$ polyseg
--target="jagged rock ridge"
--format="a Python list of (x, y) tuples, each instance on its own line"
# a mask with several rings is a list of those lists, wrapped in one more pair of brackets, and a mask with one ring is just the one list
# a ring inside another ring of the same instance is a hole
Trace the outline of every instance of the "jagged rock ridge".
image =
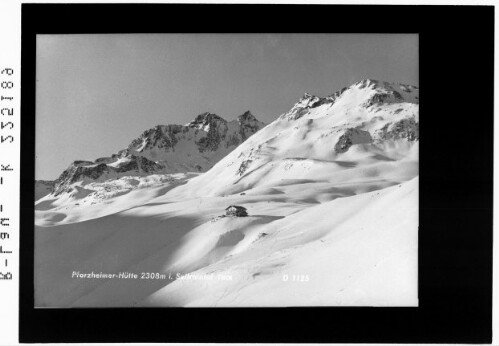
[(100, 163), (84, 162), (87, 164), (82, 164), (82, 161), (75, 161), (53, 182), (53, 189), (56, 195), (64, 191), (68, 191), (73, 183), (84, 180), (89, 180), (94, 181), (98, 179), (103, 179), (116, 178), (123, 175), (146, 175), (160, 172), (165, 168), (162, 164), (154, 162), (143, 157), (133, 155), (129, 155), (118, 161), (114, 161), (115, 165)]
[[(408, 163), (417, 151), (419, 136), (419, 87), (411, 85), (385, 82), (371, 79), (365, 79), (335, 92), (325, 97), (320, 97), (305, 93), (292, 108), (238, 147), (204, 175), (191, 180), (188, 188), (200, 195), (224, 195), (244, 191), (259, 184), (267, 184), (274, 179), (303, 179), (314, 171), (326, 180), (337, 165), (356, 167), (359, 159), (366, 160), (364, 165), (369, 165), (373, 162), (393, 162), (409, 155)], [(377, 175), (377, 169), (365, 170), (365, 174)], [(414, 170), (409, 166), (408, 171)]]
[(53, 183), (53, 191), (56, 195), (69, 190), (71, 185), (79, 181), (83, 182), (116, 178), (127, 175), (145, 175), (158, 173), (201, 172), (208, 170), (217, 162), (249, 137), (266, 125), (258, 120), (247, 110), (232, 121), (228, 121), (215, 114), (207, 112), (199, 115), (192, 121), (185, 125), (158, 125), (144, 132), (124, 149), (108, 157), (102, 157), (92, 161), (75, 160)]
[(129, 175), (145, 175), (158, 173), (201, 172), (209, 171), (220, 160), (233, 171), (232, 175), (240, 179), (270, 162), (282, 159), (311, 158), (329, 161), (347, 153), (355, 146), (380, 145), (389, 141), (401, 141), (414, 142), (419, 140), (419, 87), (366, 79), (324, 97), (315, 96), (307, 93), (288, 111), (262, 131), (264, 124), (256, 119), (248, 110), (232, 121), (228, 121), (210, 112), (201, 113), (186, 125), (159, 125), (145, 131), (125, 148), (108, 157), (101, 157), (94, 161), (74, 161), (54, 183), (53, 189), (56, 194), (66, 190), (77, 181), (92, 181), (98, 179), (108, 179)]

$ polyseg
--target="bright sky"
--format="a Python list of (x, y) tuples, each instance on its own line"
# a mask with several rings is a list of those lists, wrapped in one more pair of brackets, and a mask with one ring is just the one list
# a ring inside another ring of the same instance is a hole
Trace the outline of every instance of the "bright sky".
[(136, 34), (120, 35), (38, 35), (37, 40), (36, 140), (36, 179), (54, 180), (73, 160), (94, 160), (99, 157), (108, 156), (124, 148), (145, 130), (159, 124), (185, 124), (201, 113), (210, 111), (230, 121), (248, 109), (260, 120), (269, 123), (291, 108), (305, 92), (321, 96), (325, 96), (365, 78), (418, 85), (418, 35), (372, 34)]

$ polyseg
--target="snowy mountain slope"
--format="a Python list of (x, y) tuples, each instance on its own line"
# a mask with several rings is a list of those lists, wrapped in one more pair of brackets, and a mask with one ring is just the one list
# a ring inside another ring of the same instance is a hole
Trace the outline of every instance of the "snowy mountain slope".
[[(200, 114), (191, 122), (185, 125), (159, 125), (145, 132), (139, 137), (131, 142), (128, 147), (109, 157), (98, 158), (94, 161), (75, 161), (51, 184), (54, 195), (74, 192), (73, 184), (83, 186), (89, 183), (103, 182), (130, 176), (147, 176), (153, 174), (164, 174), (194, 172), (202, 172), (207, 170), (241, 143), (265, 125), (247, 111), (232, 121), (227, 121), (215, 114), (207, 113)], [(49, 184), (37, 183), (37, 189), (36, 200), (46, 195), (45, 190), (50, 189)]]
[[(224, 259), (220, 261), (208, 262), (200, 269), (190, 273), (191, 277), (213, 276), (211, 280), (198, 281), (188, 276), (162, 288), (145, 300), (149, 306), (288, 306), (291, 296), (295, 305), (347, 305), (352, 306), (417, 305), (417, 200), (418, 181), (416, 177), (407, 183), (375, 192), (340, 199), (310, 207), (285, 218), (276, 220), (256, 229), (246, 229), (241, 239), (235, 237), (233, 220), (216, 228), (218, 233), (213, 232), (214, 226), (210, 224), (199, 226), (195, 231), (216, 238), (210, 242), (203, 242), (204, 249), (196, 249), (196, 256), (209, 259), (223, 251)], [(193, 258), (184, 252), (196, 247), (198, 241), (191, 238), (179, 251), (183, 258)]]
[[(251, 196), (210, 197), (166, 203), (152, 202), (100, 218), (52, 227), (37, 227), (35, 266), (36, 306), (78, 307), (91, 306), (223, 306), (352, 305), (413, 306), (417, 304), (417, 178), (408, 182), (372, 192), (337, 199), (324, 203), (305, 203), (299, 188), (289, 193), (268, 192)], [(157, 279), (89, 279), (73, 277), (73, 273), (127, 273), (165, 275)], [(243, 218), (232, 217), (218, 218), (226, 206), (235, 203), (247, 206), (250, 216)], [(297, 275), (296, 281), (283, 281), (283, 275)], [(212, 275), (212, 279), (198, 280), (195, 276)]]
[[(187, 190), (193, 191), (198, 195), (220, 195), (241, 192), (273, 179), (284, 179), (301, 178), (309, 174), (322, 179), (339, 181), (337, 171), (344, 171), (351, 168), (365, 176), (377, 176), (376, 172), (396, 169), (413, 170), (412, 176), (417, 175), (417, 144), (419, 137), (419, 90), (415, 87), (399, 84), (391, 84), (370, 80), (364, 80), (325, 98), (321, 98), (307, 94), (289, 111), (261, 130), (215, 165), (209, 172), (189, 182), (179, 193), (183, 193)], [(346, 175), (352, 175), (350, 170)]]
[(74, 223), (105, 216), (142, 205), (176, 187), (183, 184), (198, 173), (179, 173), (175, 174), (156, 174), (145, 176), (124, 176), (120, 178), (103, 181), (87, 182), (83, 187), (80, 181), (71, 186), (72, 191), (58, 195), (48, 194), (36, 202), (35, 207), (36, 224), (42, 226), (52, 226), (58, 224)]
[(207, 170), (241, 143), (265, 125), (259, 121), (248, 111), (231, 121), (227, 121), (215, 114), (205, 113), (198, 115), (194, 120), (183, 126), (177, 125), (158, 126), (150, 130), (146, 131), (129, 145), (125, 152), (128, 155), (138, 155), (153, 161), (163, 163), (170, 172), (185, 172), (189, 171), (202, 172)]
[[(45, 196), (36, 204), (35, 273), (35, 304), (42, 307), (133, 306), (265, 306), (342, 305), (417, 306), (417, 229), (419, 133), (418, 89), (411, 86), (364, 80), (325, 98), (306, 95), (289, 111), (250, 137), (206, 172), (125, 176), (115, 179), (78, 180), (71, 184), (72, 192)], [(216, 117), (202, 117), (188, 124), (188, 128), (200, 131), (225, 133), (225, 123)], [(135, 143), (129, 155), (144, 153), (144, 158), (153, 161), (154, 146), (148, 148), (155, 135), (147, 135)], [(92, 272), (112, 274), (127, 273), (137, 274), (139, 278), (83, 278), (78, 275)], [(221, 217), (229, 204), (247, 207), (248, 217)], [(217, 143), (217, 136), (211, 136), (210, 144)], [(106, 162), (119, 166), (120, 160)], [(141, 279), (143, 273), (154, 277)]]
[(74, 161), (54, 182), (54, 195), (56, 196), (64, 192), (80, 191), (72, 185), (79, 182), (81, 186), (89, 183), (98, 181), (101, 182), (111, 179), (115, 179), (124, 176), (136, 175), (137, 176), (145, 176), (162, 172), (165, 168), (163, 164), (151, 161), (144, 157), (133, 155), (128, 155), (107, 163), (96, 161), (98, 162), (82, 161)]

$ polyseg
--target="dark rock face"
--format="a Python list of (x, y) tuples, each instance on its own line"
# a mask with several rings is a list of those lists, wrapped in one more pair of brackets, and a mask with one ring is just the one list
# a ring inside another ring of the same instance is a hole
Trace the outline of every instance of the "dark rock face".
[[(54, 191), (56, 195), (57, 195), (63, 191), (74, 179), (75, 173), (78, 177), (81, 176), (81, 169), (78, 173), (77, 171), (79, 167), (78, 164), (82, 161), (74, 161), (68, 168), (62, 172), (60, 176), (54, 181)], [(92, 164), (91, 161), (90, 164)]]
[(305, 107), (299, 107), (301, 108), (297, 108), (295, 112), (293, 112), (293, 115), (288, 119), (294, 120), (299, 119), (305, 115), (309, 110), (309, 108)]
[(92, 167), (81, 166), (77, 167), (73, 174), (71, 180), (70, 178), (70, 183), (71, 183), (78, 181), (81, 177), (87, 177), (92, 179), (96, 179), (98, 178), (105, 173), (109, 173), (110, 171), (109, 167), (105, 164), (102, 163)]
[(94, 161), (96, 163), (111, 163), (115, 161), (115, 159), (111, 157), (102, 157), (104, 158), (99, 158)]
[(252, 161), (251, 159), (247, 159), (249, 160), (244, 160), (241, 164), (238, 170), (237, 174), (241, 176), (243, 175), (250, 165)]
[(392, 94), (396, 100), (404, 100), (404, 99), (400, 93), (396, 91), (393, 91)]
[(377, 93), (374, 95), (362, 105), (366, 108), (384, 103), (390, 96), (390, 94), (386, 93)]
[(135, 156), (131, 155), (129, 161), (114, 167), (108, 165), (104, 163), (96, 164), (89, 161), (87, 166), (82, 165), (82, 161), (75, 161), (76, 163), (72, 163), (54, 182), (53, 192), (57, 195), (67, 190), (70, 185), (86, 178), (93, 180), (95, 180), (107, 174), (113, 176), (117, 176), (121, 173), (139, 174), (144, 173), (152, 174), (161, 171), (164, 167), (143, 157)]
[(257, 120), (252, 113), (249, 110), (245, 112), (237, 117), (237, 121), (238, 120), (240, 124), (245, 124), (253, 122)]
[(199, 129), (205, 129), (206, 127), (217, 126), (217, 124), (223, 123), (226, 124), (227, 122), (226, 120), (213, 113), (205, 112), (206, 113), (199, 114), (194, 120), (190, 122), (187, 126)]
[[(362, 105), (363, 107), (368, 108), (372, 106), (379, 106), (380, 104), (389, 102), (392, 103), (400, 103), (405, 102), (404, 97), (397, 91), (387, 82), (383, 82), (381, 87), (380, 82), (371, 80), (361, 81), (361, 82), (357, 84), (360, 90), (363, 87), (371, 87), (375, 90), (375, 94), (365, 102)], [(403, 85), (399, 85), (400, 89), (406, 92), (410, 92), (418, 88), (413, 86)]]
[(302, 117), (311, 109), (316, 108), (325, 104), (333, 105), (339, 98), (348, 88), (345, 87), (338, 91), (326, 97), (319, 97), (306, 93), (303, 96), (299, 101), (289, 112), (284, 115), (284, 117), (290, 120), (294, 120), (298, 119)]
[(146, 131), (129, 145), (127, 149), (131, 152), (141, 153), (151, 149), (158, 149), (165, 152), (174, 152), (176, 146), (181, 139), (185, 139), (189, 135), (195, 138), (195, 142), (200, 153), (211, 152), (216, 151), (222, 147), (227, 148), (238, 145), (260, 129), (265, 125), (257, 119), (248, 111), (237, 117), (237, 121), (239, 128), (237, 133), (228, 134), (229, 124), (226, 120), (215, 114), (207, 112), (200, 114), (192, 121), (184, 126), (180, 125), (174, 125), (158, 126)]
[[(134, 140), (130, 144), (127, 149), (130, 150), (135, 150), (141, 152), (148, 149), (157, 148), (161, 149), (174, 151), (176, 145), (178, 141), (177, 134), (182, 133), (184, 127), (180, 125), (170, 125), (162, 126), (158, 125), (153, 128), (145, 131), (140, 137)], [(145, 143), (145, 145), (141, 144)]]
[[(225, 153), (231, 147), (235, 147), (241, 143), (265, 125), (254, 117), (248, 110), (230, 123), (232, 130), (228, 135), (229, 123), (218, 115), (207, 112), (199, 115), (191, 122), (186, 125), (158, 125), (144, 132), (130, 143), (127, 148), (121, 150), (109, 157), (100, 157), (95, 162), (82, 160), (74, 161), (54, 182), (53, 189), (56, 194), (66, 191), (71, 184), (85, 179), (94, 180), (102, 177), (107, 178), (116, 178), (120, 176), (161, 173), (166, 173), (168, 168), (165, 157), (161, 160), (152, 160), (158, 152), (172, 153), (180, 141), (193, 141), (197, 148), (197, 153), (209, 154), (223, 148)], [(198, 164), (189, 160), (190, 152), (185, 155), (191, 169), (200, 172), (211, 167), (206, 161), (203, 156)], [(117, 163), (118, 159), (123, 162)], [(183, 161), (177, 163), (182, 165)]]
[(375, 135), (374, 135), (377, 141), (385, 140), (389, 140), (406, 139), (409, 141), (414, 141), (419, 140), (419, 123), (415, 119), (411, 118), (406, 118), (393, 123), (387, 124), (380, 129), (376, 131)]
[(345, 87), (338, 91), (325, 98), (331, 102), (328, 102), (332, 104), (349, 88)]
[[(243, 142), (252, 135), (261, 129), (265, 124), (258, 121), (255, 117), (250, 111), (246, 111), (246, 112), (236, 118), (238, 122), (240, 129), (239, 128), (240, 141), (238, 138), (238, 142), (242, 143)], [(240, 143), (236, 144), (237, 145)]]
[(117, 166), (114, 171), (118, 173), (124, 173), (134, 171), (141, 173), (148, 173), (152, 174), (160, 171), (165, 167), (146, 158), (141, 156), (130, 155), (130, 161), (125, 162)]
[[(201, 119), (199, 121), (196, 125), (208, 130), (207, 135), (201, 139), (196, 143), (200, 152), (202, 153), (206, 151), (214, 151), (218, 150), (220, 144), (225, 137), (228, 130), (227, 123), (225, 120), (213, 114), (208, 113)], [(201, 115), (195, 119), (198, 119)]]
[(222, 118), (214, 114), (208, 113), (204, 113), (196, 117), (194, 121), (188, 124), (188, 126), (198, 129), (207, 130), (207, 134), (196, 142), (198, 148), (201, 153), (208, 151), (214, 151), (218, 150), (223, 141), (225, 148), (236, 146), (243, 142), (252, 135), (262, 128), (264, 124), (258, 121), (250, 111), (247, 111), (237, 117), (237, 122), (239, 129), (237, 133), (228, 134), (229, 126), (228, 122)]
[(355, 144), (372, 143), (372, 138), (369, 132), (362, 130), (354, 128), (350, 128), (345, 130), (344, 134), (342, 134), (335, 145), (334, 150), (337, 153), (343, 153), (347, 151), (351, 146)]
[(78, 165), (74, 163), (69, 166), (54, 182), (54, 191), (55, 195), (57, 195), (64, 191), (71, 184), (79, 180), (86, 178), (96, 179), (105, 173), (109, 173), (109, 169), (107, 165), (103, 163), (95, 165), (91, 162), (86, 166)]
[(77, 167), (82, 166), (90, 165), (94, 163), (90, 161), (81, 160), (77, 160), (72, 163), (72, 164)]

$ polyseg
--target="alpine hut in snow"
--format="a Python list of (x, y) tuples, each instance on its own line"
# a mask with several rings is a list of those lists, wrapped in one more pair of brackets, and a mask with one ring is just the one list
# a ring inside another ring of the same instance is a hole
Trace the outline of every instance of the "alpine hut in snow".
[(226, 215), (228, 216), (232, 216), (243, 217), (248, 216), (246, 208), (245, 208), (241, 206), (231, 205), (225, 209), (226, 211)]

